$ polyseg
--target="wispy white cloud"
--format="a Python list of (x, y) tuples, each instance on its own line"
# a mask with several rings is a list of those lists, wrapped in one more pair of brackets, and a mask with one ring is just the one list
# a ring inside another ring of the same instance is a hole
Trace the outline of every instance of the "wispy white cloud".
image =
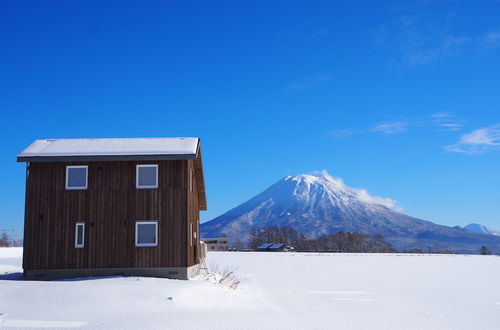
[(438, 131), (454, 131), (462, 129), (463, 122), (451, 114), (444, 112), (438, 112), (428, 116), (414, 117), (407, 119), (377, 124), (372, 131), (388, 134), (397, 134), (405, 132), (412, 128), (423, 127), (431, 127)]
[(397, 202), (393, 199), (390, 198), (371, 195), (366, 189), (354, 188), (356, 189), (352, 189), (356, 192), (356, 196), (362, 201), (367, 203), (376, 204), (382, 205), (388, 208), (401, 212), (403, 209), (402, 207), (397, 205)]
[(480, 40), (485, 48), (489, 49), (491, 48), (495, 48), (500, 46), (500, 31), (492, 31), (483, 35), (480, 39)]
[(464, 51), (463, 47), (467, 46), (472, 40), (471, 38), (462, 36), (447, 36), (438, 43), (437, 45), (426, 47), (425, 46), (408, 49), (405, 55), (407, 63), (412, 67), (422, 66), (442, 59), (442, 58), (458, 56)]
[(370, 127), (351, 129), (341, 129), (331, 132), (334, 138), (343, 138), (362, 133), (377, 133), (385, 135), (394, 135), (403, 133), (416, 128), (430, 128), (440, 132), (453, 131), (461, 130), (463, 126), (463, 121), (458, 119), (450, 113), (444, 112), (438, 112), (427, 116), (404, 118), (390, 121), (386, 121), (378, 123)]
[(284, 93), (288, 95), (307, 90), (311, 89), (332, 79), (331, 75), (323, 73), (318, 74), (309, 76), (297, 81), (290, 84), (284, 89)]
[(412, 125), (412, 123), (405, 121), (395, 121), (391, 122), (386, 122), (378, 124), (374, 127), (371, 129), (375, 132), (378, 132), (384, 134), (390, 135), (402, 133), (406, 131), (407, 131), (408, 127)]
[(483, 153), (491, 151), (500, 150), (500, 124), (490, 126), (477, 129), (469, 133), (462, 135), (457, 143), (444, 147), (446, 151), (453, 152), (461, 153), (474, 154)]
[(454, 116), (453, 115), (447, 112), (438, 112), (433, 114), (429, 117), (439, 119), (445, 118), (449, 118)]
[(456, 123), (441, 123), (439, 124), (436, 125), (440, 127), (445, 131), (454, 131), (461, 130), (462, 128), (462, 124)]
[[(440, 131), (457, 131), (462, 129), (463, 125), (463, 121), (459, 120), (449, 113), (445, 112), (440, 112), (432, 114), (428, 119), (426, 124), (436, 127)], [(424, 119), (424, 124), (426, 122)]]
[(412, 8), (405, 7), (394, 19), (380, 24), (374, 31), (374, 42), (381, 48), (391, 51), (395, 54), (390, 61), (390, 65), (397, 68), (418, 67), (437, 62), (446, 58), (469, 56), (475, 56), (480, 53), (500, 46), (500, 30), (496, 29), (487, 30), (481, 33), (471, 34), (466, 34), (459, 32), (457, 17), (452, 13), (437, 13), (433, 10), (427, 10), (427, 3), (421, 3)]
[(314, 171), (310, 173), (311, 175), (324, 177), (331, 181), (332, 181), (344, 188), (342, 189), (350, 190), (357, 198), (366, 203), (382, 205), (388, 208), (392, 209), (396, 211), (401, 212), (403, 209), (395, 200), (390, 198), (377, 196), (370, 194), (366, 189), (362, 188), (355, 188), (347, 186), (344, 182), (342, 178), (336, 177), (331, 176), (325, 169), (320, 171)]
[(358, 131), (353, 129), (341, 129), (330, 132), (335, 138), (343, 138), (354, 135), (358, 133)]

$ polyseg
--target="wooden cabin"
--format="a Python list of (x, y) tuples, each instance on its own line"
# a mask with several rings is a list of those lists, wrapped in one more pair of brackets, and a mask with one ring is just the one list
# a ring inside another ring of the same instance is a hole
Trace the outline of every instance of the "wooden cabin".
[(18, 155), (17, 162), (26, 162), (26, 187), (23, 266), (25, 278), (42, 280), (94, 276), (148, 276), (187, 279), (196, 273), (199, 262), (199, 210), (206, 210), (206, 204), (200, 138), (125, 138), (121, 139), (69, 139), (37, 140)]

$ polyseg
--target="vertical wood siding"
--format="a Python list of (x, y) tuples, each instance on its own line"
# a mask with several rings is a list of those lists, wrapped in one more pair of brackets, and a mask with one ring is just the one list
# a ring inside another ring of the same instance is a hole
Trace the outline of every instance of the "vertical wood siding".
[[(194, 264), (194, 253), (188, 245), (189, 221), (198, 221), (198, 211), (195, 188), (191, 193), (188, 186), (188, 170), (193, 161), (182, 160), (135, 162), (127, 161), (103, 162), (44, 163), (30, 163), (27, 178), (26, 192), (24, 268), (28, 270), (41, 269), (129, 268), (172, 267), (184, 267)], [(158, 220), (158, 247), (135, 247), (135, 224), (136, 220)], [(88, 165), (88, 190), (65, 190), (66, 165)], [(158, 189), (136, 189), (136, 164), (158, 164)], [(85, 221), (85, 248), (75, 248), (75, 223), (79, 221)]]
[[(188, 175), (192, 175), (192, 184), (193, 188), (192, 190), (188, 188), (188, 237), (192, 234), (190, 229), (192, 225), (197, 234), (196, 240), (193, 239), (193, 243), (194, 244), (190, 245), (188, 240), (188, 265), (191, 266), (199, 263), (198, 257), (196, 254), (196, 247), (199, 243), (199, 209), (198, 192), (196, 179), (194, 162), (190, 159), (188, 162)], [(189, 184), (189, 178), (188, 181)]]

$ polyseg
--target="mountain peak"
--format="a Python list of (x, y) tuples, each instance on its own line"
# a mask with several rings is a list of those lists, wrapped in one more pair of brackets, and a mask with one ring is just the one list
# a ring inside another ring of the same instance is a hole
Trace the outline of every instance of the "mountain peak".
[[(228, 237), (235, 242), (247, 242), (252, 228), (263, 228), (269, 226), (288, 226), (310, 237), (317, 237), (340, 231), (370, 234), (382, 234), (397, 247), (406, 249), (418, 247), (435, 249), (439, 246), (446, 246), (456, 250), (463, 249), (471, 252), (478, 248), (477, 244), (485, 244), (483, 235), (468, 233), (463, 229), (440, 226), (427, 221), (410, 217), (394, 210), (395, 202), (391, 199), (372, 195), (366, 190), (347, 186), (342, 179), (333, 177), (326, 171), (308, 173), (285, 177), (249, 200), (208, 222), (202, 224), (201, 231), (204, 237)], [(500, 238), (491, 235), (492, 239), (488, 247), (500, 249)], [(441, 245), (440, 240), (448, 243)]]
[(490, 235), (500, 236), (500, 232), (498, 231), (493, 230), (483, 225), (476, 223), (472, 223), (468, 225), (463, 228), (471, 232), (483, 234)]
[(371, 195), (366, 189), (353, 188), (346, 185), (341, 178), (336, 178), (330, 175), (325, 169), (321, 171), (315, 171), (308, 174), (300, 174), (293, 176), (288, 176), (283, 179), (285, 181), (295, 181), (298, 186), (305, 185), (304, 189), (298, 189), (293, 193), (297, 195), (297, 190), (301, 192), (301, 194), (313, 192), (317, 190), (311, 188), (311, 186), (317, 186), (316, 188), (320, 187), (336, 200), (356, 200), (362, 203), (372, 205), (377, 205), (392, 209), (399, 210), (394, 199)]
[(333, 184), (339, 188), (343, 188), (344, 190), (348, 190), (348, 189), (340, 178), (335, 178), (329, 174), (325, 169), (321, 171), (316, 171), (306, 174), (298, 174), (294, 176), (288, 176), (283, 179), (286, 180), (290, 180), (300, 182), (302, 181), (312, 185), (314, 183), (319, 184)]

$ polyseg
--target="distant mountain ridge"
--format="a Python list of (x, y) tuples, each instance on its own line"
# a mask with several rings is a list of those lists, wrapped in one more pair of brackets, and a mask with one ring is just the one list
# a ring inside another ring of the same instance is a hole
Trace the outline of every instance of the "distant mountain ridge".
[(366, 190), (350, 188), (339, 179), (334, 178), (325, 172), (317, 174), (302, 174), (294, 176), (287, 176), (256, 196), (216, 218), (201, 225), (202, 237), (229, 237), (232, 242), (246, 242), (252, 227), (260, 228), (270, 226), (289, 226), (312, 238), (339, 231), (358, 232), (368, 234), (383, 234), (399, 251), (414, 248), (437, 250), (447, 250), (466, 253), (477, 253), (481, 245), (487, 245), (493, 251), (500, 251), (500, 237), (475, 233), (461, 228), (438, 225), (428, 221), (411, 217), (391, 209), (395, 205), (392, 200), (370, 195)]
[(493, 230), (483, 225), (475, 223), (471, 223), (463, 228), (471, 232), (483, 234), (487, 235), (491, 235), (500, 236), (500, 231)]

